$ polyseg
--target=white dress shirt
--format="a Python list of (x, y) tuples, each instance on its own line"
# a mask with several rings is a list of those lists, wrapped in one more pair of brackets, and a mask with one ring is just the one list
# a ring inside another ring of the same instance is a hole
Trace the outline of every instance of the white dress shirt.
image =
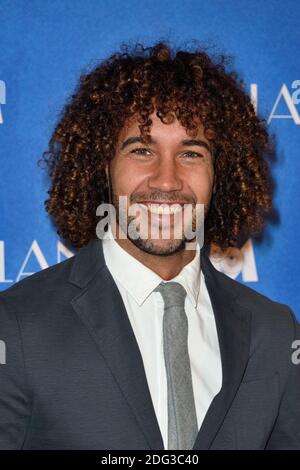
[[(167, 380), (163, 350), (162, 322), (164, 310), (164, 304), (161, 294), (153, 291), (163, 279), (128, 253), (114, 239), (109, 229), (103, 240), (103, 251), (106, 264), (120, 292), (140, 350), (154, 408), (164, 443), (164, 448), (168, 450), (168, 423)], [(200, 265), (200, 249), (198, 245), (194, 259), (182, 268), (179, 274), (171, 280), (179, 283), (186, 289), (185, 310), (188, 320), (188, 348), (191, 366), (192, 379), (198, 427), (200, 429), (202, 422), (215, 395), (219, 392), (222, 382), (222, 372), (219, 346), (214, 314), (202, 271)]]

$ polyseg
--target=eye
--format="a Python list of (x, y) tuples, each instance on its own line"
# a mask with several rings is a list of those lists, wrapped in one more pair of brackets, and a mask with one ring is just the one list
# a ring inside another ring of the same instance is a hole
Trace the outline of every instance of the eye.
[(142, 155), (146, 155), (146, 151), (147, 152), (151, 153), (150, 152), (148, 149), (144, 148), (138, 148), (131, 150), (130, 153), (140, 154)]
[(186, 153), (185, 151), (184, 156), (187, 155), (190, 157), (188, 158), (203, 158), (203, 155), (197, 152), (189, 151), (187, 152)]

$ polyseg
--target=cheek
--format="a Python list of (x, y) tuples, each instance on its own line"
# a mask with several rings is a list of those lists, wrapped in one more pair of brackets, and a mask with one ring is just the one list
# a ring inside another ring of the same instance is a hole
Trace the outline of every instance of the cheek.
[(145, 170), (136, 168), (137, 166), (131, 165), (129, 161), (122, 163), (116, 163), (113, 165), (111, 165), (111, 176), (114, 193), (120, 195), (129, 195), (142, 185), (143, 182), (147, 177)]
[(210, 199), (212, 192), (213, 188), (214, 176), (213, 170), (210, 168), (206, 168), (199, 171), (195, 171), (190, 174), (188, 180), (188, 184), (191, 189), (197, 197), (197, 201), (206, 201)]

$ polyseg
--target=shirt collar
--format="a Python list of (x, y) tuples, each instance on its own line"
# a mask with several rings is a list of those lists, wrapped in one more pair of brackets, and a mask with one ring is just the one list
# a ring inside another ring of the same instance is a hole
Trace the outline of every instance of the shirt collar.
[(185, 288), (187, 295), (195, 308), (197, 305), (200, 287), (200, 248), (198, 244), (195, 255), (191, 262), (184, 266), (178, 275), (168, 281), (163, 280), (160, 276), (139, 261), (120, 246), (113, 236), (110, 225), (108, 231), (104, 236), (103, 241), (103, 252), (106, 264), (111, 273), (119, 282), (126, 291), (132, 296), (140, 307), (161, 281), (168, 282), (172, 281), (179, 282)]

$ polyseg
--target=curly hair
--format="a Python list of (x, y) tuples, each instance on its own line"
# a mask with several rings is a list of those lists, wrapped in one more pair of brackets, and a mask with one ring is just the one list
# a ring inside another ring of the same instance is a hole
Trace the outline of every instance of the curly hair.
[(196, 132), (200, 120), (203, 124), (205, 137), (212, 143), (215, 153), (214, 165), (216, 185), (205, 223), (205, 245), (216, 244), (222, 249), (239, 246), (243, 241), (262, 232), (267, 217), (272, 210), (272, 188), (268, 157), (272, 152), (271, 140), (268, 134), (265, 121), (257, 116), (254, 107), (244, 89), (244, 84), (236, 72), (228, 69), (231, 59), (222, 53), (212, 57), (203, 47), (192, 51), (184, 50), (174, 51), (164, 39), (150, 47), (145, 47), (139, 43), (132, 47), (122, 43), (120, 50), (99, 64), (86, 74), (81, 74), (77, 88), (66, 104), (41, 160), (46, 163), (51, 185), (45, 205), (58, 229), (57, 233), (75, 247), (85, 246), (91, 238), (96, 238), (96, 207), (103, 202), (108, 202), (108, 190), (105, 166), (114, 156), (118, 136), (127, 119), (136, 114), (139, 118), (141, 136), (147, 141), (152, 123), (150, 116), (156, 108), (157, 116), (165, 123), (170, 122), (170, 115), (175, 116), (188, 133)]

